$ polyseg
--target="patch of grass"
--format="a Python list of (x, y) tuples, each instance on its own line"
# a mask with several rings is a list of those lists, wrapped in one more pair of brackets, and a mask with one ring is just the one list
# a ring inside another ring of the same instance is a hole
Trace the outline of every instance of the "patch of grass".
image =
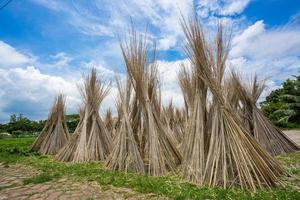
[(37, 155), (39, 154), (30, 150), (30, 146), (32, 143), (34, 139), (35, 138), (7, 138), (5, 139), (0, 139), (0, 153), (5, 153), (18, 155), (23, 156)]
[(60, 174), (53, 174), (43, 173), (41, 174), (30, 178), (24, 179), (23, 183), (24, 185), (31, 184), (35, 184), (42, 183), (46, 182), (51, 181), (61, 176), (58, 175)]
[[(55, 162), (52, 156), (41, 156), (33, 155), (29, 156), (10, 154), (7, 152), (2, 152), (0, 155), (0, 163), (4, 160), (8, 163), (18, 163), (31, 166), (43, 172), (41, 175), (28, 179), (23, 183), (40, 183), (53, 180), (62, 177), (73, 177), (79, 180), (88, 181), (97, 181), (102, 186), (107, 186), (112, 185), (116, 187), (127, 187), (141, 193), (152, 193), (169, 197), (169, 198), (181, 200), (182, 199), (239, 199), (243, 200), (254, 199), (269, 199), (288, 199), (292, 200), (296, 199), (300, 199), (300, 193), (292, 187), (282, 188), (276, 188), (268, 190), (254, 192), (235, 187), (231, 189), (201, 187), (184, 181), (175, 174), (171, 174), (168, 176), (159, 177), (143, 176), (132, 173), (126, 173), (114, 171), (110, 171), (106, 169), (101, 162), (85, 163), (80, 164)], [(278, 158), (287, 166), (292, 166), (299, 162), (300, 156), (300, 152)], [(299, 170), (299, 168), (294, 169)]]
[(297, 152), (286, 155), (278, 156), (277, 158), (284, 164), (291, 173), (295, 175), (300, 176), (300, 152)]
[(35, 138), (7, 138), (3, 139), (0, 139), (0, 149), (6, 148), (8, 147), (12, 147), (27, 148), (33, 143), (34, 139)]

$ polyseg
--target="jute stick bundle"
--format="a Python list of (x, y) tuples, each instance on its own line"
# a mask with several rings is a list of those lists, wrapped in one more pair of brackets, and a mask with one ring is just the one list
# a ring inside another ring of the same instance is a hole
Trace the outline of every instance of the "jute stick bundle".
[(120, 122), (120, 126), (117, 131), (115, 140), (114, 141), (114, 146), (112, 151), (106, 162), (106, 166), (110, 169), (114, 170), (118, 170), (128, 172), (134, 172), (142, 174), (145, 172), (144, 165), (136, 140), (135, 140), (131, 122), (130, 121), (129, 114), (131, 91), (132, 89), (128, 81), (126, 85), (122, 84), (120, 80), (117, 80), (119, 94), (118, 105), (117, 105), (121, 110)]
[(84, 99), (84, 107), (81, 113), (80, 121), (71, 139), (61, 151), (55, 157), (57, 161), (83, 162), (99, 160), (104, 160), (109, 154), (111, 150), (112, 146), (111, 142), (111, 138), (102, 120), (99, 115), (99, 111), (100, 105), (103, 100), (108, 93), (109, 89), (99, 80), (97, 78), (96, 70), (93, 68), (91, 71), (90, 75), (85, 78), (84, 86), (81, 88), (81, 92)]
[(173, 135), (167, 127), (165, 127), (161, 120), (161, 103), (160, 99), (155, 58), (155, 53), (150, 63), (149, 60), (149, 53), (146, 43), (146, 38), (142, 36), (138, 38), (136, 35), (135, 31), (132, 31), (129, 42), (121, 44), (121, 48), (125, 62), (129, 78), (136, 94), (135, 106), (137, 106), (133, 115), (141, 118), (137, 119), (134, 117), (134, 123), (138, 122), (138, 124), (134, 124), (134, 129), (138, 128), (141, 134), (143, 134), (142, 148), (141, 150), (143, 158), (147, 168), (147, 174), (156, 176), (163, 175), (170, 169), (174, 169), (181, 161), (181, 155), (176, 146), (176, 141)]
[(50, 111), (48, 118), (45, 125), (43, 129), (35, 141), (32, 146), (32, 149), (37, 151), (41, 153), (42, 154), (55, 154), (66, 144), (70, 137), (66, 122), (65, 115), (65, 97), (61, 94), (56, 97), (53, 107)]
[(256, 75), (251, 83), (246, 84), (242, 82), (237, 73), (232, 74), (234, 84), (239, 97), (242, 103), (243, 107), (242, 119), (250, 134), (272, 155), (277, 155), (289, 153), (294, 152), (300, 150), (300, 147), (286, 136), (283, 132), (272, 124), (263, 114), (261, 110), (257, 108), (256, 104), (259, 97), (263, 91), (265, 86), (263, 82), (259, 82)]

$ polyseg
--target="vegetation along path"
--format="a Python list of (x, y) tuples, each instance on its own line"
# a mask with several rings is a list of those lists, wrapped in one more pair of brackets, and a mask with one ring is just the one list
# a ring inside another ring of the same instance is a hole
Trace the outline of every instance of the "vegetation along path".
[(0, 200), (9, 199), (47, 199), (51, 200), (58, 199), (167, 199), (153, 194), (142, 194), (127, 188), (121, 188), (110, 186), (106, 187), (102, 187), (95, 181), (79, 181), (69, 177), (67, 178), (60, 178), (56, 180), (50, 180), (50, 177), (30, 167), (26, 167), (22, 165), (10, 165), (1, 163), (0, 166)]

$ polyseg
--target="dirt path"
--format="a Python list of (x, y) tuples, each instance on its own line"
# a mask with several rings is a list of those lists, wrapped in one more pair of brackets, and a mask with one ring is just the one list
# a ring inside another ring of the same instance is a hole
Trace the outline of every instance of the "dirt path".
[(69, 178), (63, 178), (57, 181), (53, 181), (42, 183), (34, 184), (30, 184), (24, 185), (23, 181), (27, 178), (35, 176), (39, 174), (36, 170), (26, 167), (19, 165), (12, 165), (8, 166), (6, 165), (0, 164), (0, 200), (35, 199), (33, 200), (44, 199), (50, 200), (63, 199), (70, 199), (74, 200), (79, 199), (103, 199), (107, 200), (112, 199), (132, 199), (165, 199), (167, 198), (157, 196), (152, 194), (142, 194), (135, 192), (130, 189), (125, 188), (107, 187), (102, 187), (96, 182), (80, 182), (73, 180)]
[(290, 138), (298, 144), (300, 145), (300, 130), (284, 130), (283, 132)]

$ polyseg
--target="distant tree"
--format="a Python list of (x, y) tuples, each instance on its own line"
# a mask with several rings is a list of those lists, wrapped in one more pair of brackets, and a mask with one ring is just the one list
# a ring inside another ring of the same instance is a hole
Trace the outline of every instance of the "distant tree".
[(271, 92), (269, 96), (267, 96), (265, 101), (261, 103), (261, 108), (265, 115), (277, 125), (283, 127), (300, 127), (300, 75), (296, 75), (294, 80), (287, 79), (282, 85), (282, 87)]
[(14, 123), (17, 122), (17, 116), (14, 114), (13, 113), (10, 117), (10, 123)]
[(0, 124), (0, 133), (5, 132), (7, 132), (7, 124)]
[(44, 125), (44, 121), (40, 121), (38, 122), (29, 120), (29, 119), (25, 117), (21, 114), (17, 115), (14, 114), (10, 116), (10, 120), (8, 124), (2, 126), (5, 126), (5, 130), (11, 134), (13, 134), (13, 132), (17, 131), (17, 134), (20, 135), (20, 131), (27, 132), (37, 132), (41, 131)]
[(75, 130), (79, 122), (80, 118), (79, 114), (69, 114), (71, 115), (66, 115), (67, 125), (70, 133), (73, 133)]

